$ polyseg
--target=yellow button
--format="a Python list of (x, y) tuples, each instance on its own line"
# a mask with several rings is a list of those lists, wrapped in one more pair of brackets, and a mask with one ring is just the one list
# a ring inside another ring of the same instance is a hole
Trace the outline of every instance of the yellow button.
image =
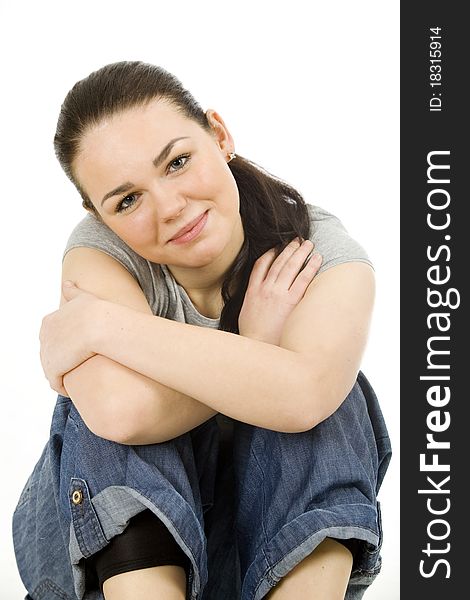
[(81, 491), (79, 490), (75, 490), (72, 495), (72, 502), (76, 505), (81, 504), (83, 500), (83, 495)]

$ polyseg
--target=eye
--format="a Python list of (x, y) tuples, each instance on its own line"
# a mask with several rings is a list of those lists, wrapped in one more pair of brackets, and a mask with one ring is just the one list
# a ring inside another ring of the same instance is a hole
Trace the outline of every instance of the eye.
[(118, 203), (115, 208), (115, 213), (120, 213), (124, 212), (129, 209), (134, 205), (137, 200), (138, 194), (134, 193), (133, 193), (126, 196), (120, 201)]
[(184, 154), (186, 155), (181, 155), (177, 157), (169, 163), (167, 170), (169, 172), (173, 172), (182, 170), (186, 165), (190, 159), (190, 155), (188, 154)]

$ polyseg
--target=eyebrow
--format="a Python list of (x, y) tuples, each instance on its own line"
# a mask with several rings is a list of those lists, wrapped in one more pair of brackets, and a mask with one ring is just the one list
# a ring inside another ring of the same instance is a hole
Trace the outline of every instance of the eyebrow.
[[(171, 151), (174, 145), (179, 141), (185, 139), (189, 139), (188, 135), (182, 137), (178, 137), (171, 140), (165, 146), (159, 154), (153, 159), (152, 163), (156, 168), (167, 158)], [(101, 207), (106, 200), (116, 195), (124, 193), (128, 191), (134, 187), (134, 184), (131, 182), (125, 182), (112, 190), (105, 195), (101, 201)]]

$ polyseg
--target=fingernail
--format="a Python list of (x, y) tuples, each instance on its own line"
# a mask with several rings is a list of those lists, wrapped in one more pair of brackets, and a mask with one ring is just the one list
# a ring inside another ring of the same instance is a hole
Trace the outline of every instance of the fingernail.
[(74, 283), (70, 280), (66, 280), (63, 282), (63, 286), (66, 287), (74, 287)]

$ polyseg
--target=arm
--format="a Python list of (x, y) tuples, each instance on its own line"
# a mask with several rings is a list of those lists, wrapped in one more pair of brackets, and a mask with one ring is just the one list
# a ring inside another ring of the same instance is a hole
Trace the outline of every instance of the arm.
[[(101, 325), (90, 333), (89, 342), (94, 351), (167, 386), (189, 395), (217, 411), (249, 424), (285, 432), (305, 431), (331, 415), (346, 397), (354, 383), (366, 343), (374, 297), (374, 276), (371, 267), (363, 263), (351, 262), (332, 267), (314, 279), (304, 296), (287, 319), (279, 347), (222, 331), (206, 329), (141, 313), (113, 303), (101, 301), (95, 305), (97, 312), (94, 321)], [(170, 345), (161, 340), (174, 340)]]
[[(121, 443), (145, 444), (165, 441), (192, 429), (215, 415), (217, 411), (180, 392), (142, 375), (107, 357), (97, 354), (64, 375), (64, 386), (87, 426), (97, 435)], [(151, 316), (151, 311), (143, 292), (134, 278), (119, 262), (99, 250), (79, 247), (71, 250), (66, 254), (63, 264), (63, 280), (72, 279), (80, 286), (102, 298)], [(144, 414), (148, 427), (144, 430), (139, 426)], [(130, 441), (128, 435), (129, 431), (138, 432)], [(66, 302), (62, 295), (61, 306)]]
[[(59, 310), (44, 318), (41, 330), (41, 359), (52, 388), (67, 395), (64, 385), (76, 385), (75, 376), (78, 380), (79, 389), (73, 392), (75, 402), (91, 428), (105, 437), (126, 443), (138, 444), (165, 441), (185, 432), (199, 424), (201, 416), (216, 414), (212, 409), (167, 387), (163, 386), (104, 356), (83, 349), (79, 342), (85, 332), (103, 320), (92, 310), (99, 298), (107, 297), (116, 303), (142, 310), (149, 315), (150, 310), (137, 284), (121, 266), (105, 254), (93, 250), (79, 249), (64, 265), (64, 278), (71, 276), (80, 280), (83, 288), (63, 286), (64, 296)], [(273, 248), (257, 260), (253, 268), (239, 319), (240, 335), (248, 336), (270, 344), (279, 345), (282, 329), (288, 316), (301, 299), (320, 266), (321, 257), (317, 255), (310, 260), (312, 244), (308, 239), (301, 245), (294, 239), (279, 255)], [(156, 385), (162, 388), (162, 397), (151, 396)], [(174, 397), (179, 394), (189, 402)], [(90, 293), (90, 287), (101, 295)], [(87, 366), (93, 367), (91, 374), (87, 370)], [(179, 403), (175, 411), (175, 398)]]

